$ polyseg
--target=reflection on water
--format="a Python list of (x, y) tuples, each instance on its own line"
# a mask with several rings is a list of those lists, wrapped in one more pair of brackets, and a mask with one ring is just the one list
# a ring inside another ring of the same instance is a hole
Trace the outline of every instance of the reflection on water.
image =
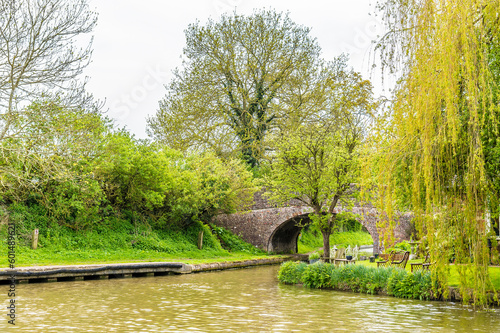
[(137, 278), (17, 285), (17, 324), (15, 330), (8, 324), (4, 314), (0, 326), (0, 332), (10, 331), (29, 332), (247, 332), (290, 332), (294, 331), (315, 332), (359, 331), (444, 332), (489, 332), (498, 331), (500, 327), (500, 311), (484, 312), (469, 311), (453, 303), (427, 302), (322, 290), (313, 290), (295, 286), (279, 285), (276, 278), (278, 266), (174, 276)]

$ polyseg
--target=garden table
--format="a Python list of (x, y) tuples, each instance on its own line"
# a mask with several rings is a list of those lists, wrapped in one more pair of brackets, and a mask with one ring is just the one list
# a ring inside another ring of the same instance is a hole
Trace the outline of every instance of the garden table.
[(337, 264), (337, 262), (345, 264), (355, 264), (356, 260), (354, 259), (349, 260), (347, 259), (334, 259), (334, 263)]

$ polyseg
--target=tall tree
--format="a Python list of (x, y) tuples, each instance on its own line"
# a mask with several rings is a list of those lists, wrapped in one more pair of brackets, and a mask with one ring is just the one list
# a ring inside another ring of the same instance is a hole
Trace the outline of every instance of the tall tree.
[(178, 149), (212, 149), (220, 155), (238, 151), (250, 166), (257, 166), (265, 148), (265, 137), (286, 115), (287, 92), (291, 92), (287, 85), (306, 81), (305, 77), (314, 69), (320, 50), (315, 40), (309, 34), (309, 29), (296, 24), (285, 14), (262, 10), (255, 12), (252, 16), (225, 15), (217, 22), (211, 20), (203, 27), (198, 22), (190, 25), (186, 31), (186, 44), (182, 69), (175, 71), (175, 77), (169, 86), (167, 96), (160, 102), (160, 108), (156, 115), (148, 120), (149, 134), (156, 139)]
[(98, 113), (89, 111), (85, 109), (67, 108), (56, 101), (33, 102), (23, 109), (23, 113), (18, 115), (16, 121), (11, 124), (11, 133), (23, 133), (14, 137), (8, 137), (0, 142), (0, 202), (19, 201), (25, 200), (30, 194), (44, 195), (54, 183), (77, 183), (86, 187), (82, 179), (93, 178), (93, 170), (92, 161), (101, 154), (101, 149), (106, 133), (111, 130), (110, 121)]
[[(38, 99), (44, 99), (58, 93), (66, 99), (65, 103), (67, 107), (75, 103), (80, 104), (85, 100), (82, 85), (77, 84), (75, 80), (89, 62), (91, 53), (91, 42), (82, 50), (74, 45), (75, 38), (93, 30), (97, 20), (97, 15), (89, 10), (86, 0), (0, 0), (0, 141), (20, 135), (18, 131), (24, 128), (14, 125), (30, 103)], [(17, 131), (12, 131), (15, 126)]]
[(313, 209), (312, 218), (322, 232), (325, 257), (330, 257), (330, 248), (329, 239), (336, 226), (336, 208), (342, 201), (346, 206), (353, 193), (352, 184), (358, 182), (360, 167), (359, 159), (371, 112), (376, 105), (373, 100), (371, 82), (362, 79), (360, 75), (346, 68), (346, 57), (339, 57), (327, 67), (322, 89), (316, 92), (321, 103), (315, 113), (316, 117), (280, 133), (276, 140), (274, 153), (271, 158), (270, 171), (264, 177), (264, 182), (271, 200), (281, 204), (295, 198)]
[(481, 0), (443, 1), (389, 0), (378, 3), (389, 30), (378, 46), (382, 52), (384, 66), (393, 70), (399, 69), (402, 77), (397, 88), (391, 112), (382, 122), (377, 136), (384, 139), (379, 144), (376, 157), (381, 204), (386, 211), (392, 211), (394, 204), (398, 202), (412, 208), (420, 235), (428, 240), (436, 278), (443, 287), (435, 292), (447, 293), (448, 260), (454, 256), (460, 274), (461, 290), (465, 302), (469, 300), (469, 291), (474, 289), (473, 298), (474, 304), (483, 305), (487, 302), (486, 289), (490, 286), (487, 267), (490, 260), (486, 242), (487, 227), (485, 221), (491, 186), (488, 173), (488, 164), (494, 151), (495, 140), (488, 140), (498, 135), (498, 105), (495, 101), (496, 83), (492, 74), (491, 44), (498, 40), (498, 1)]

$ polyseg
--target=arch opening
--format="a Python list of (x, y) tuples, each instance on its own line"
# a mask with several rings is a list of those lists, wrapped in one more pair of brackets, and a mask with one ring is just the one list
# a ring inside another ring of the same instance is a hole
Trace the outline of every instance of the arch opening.
[(268, 252), (281, 253), (298, 253), (298, 238), (303, 226), (309, 224), (311, 221), (307, 214), (303, 214), (287, 220), (277, 227), (271, 235), (269, 239), (267, 248)]

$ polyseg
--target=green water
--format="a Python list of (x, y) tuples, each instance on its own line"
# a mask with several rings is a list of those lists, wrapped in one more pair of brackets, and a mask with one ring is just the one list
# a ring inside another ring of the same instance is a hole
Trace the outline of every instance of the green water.
[[(312, 290), (295, 286), (280, 285), (276, 280), (277, 266), (175, 276), (154, 277), (33, 284), (22, 284), (17, 286), (17, 315), (15, 328), (7, 324), (6, 314), (1, 317), (0, 332), (236, 332), (336, 332), (340, 331), (393, 332), (500, 332), (500, 309), (489, 312), (475, 312), (462, 308), (459, 304), (440, 302), (427, 302), (322, 290)], [(5, 300), (3, 304), (7, 305), (7, 286), (0, 286), (0, 290), (5, 288)]]

